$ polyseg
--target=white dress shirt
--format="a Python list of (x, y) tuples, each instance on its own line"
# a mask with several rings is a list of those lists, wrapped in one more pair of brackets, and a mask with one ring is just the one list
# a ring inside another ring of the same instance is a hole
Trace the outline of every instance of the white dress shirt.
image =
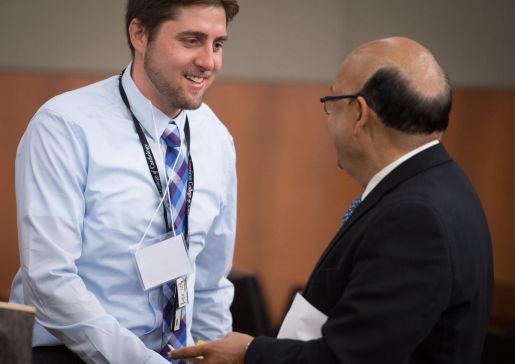
[[(16, 191), (21, 267), (14, 279), (10, 301), (34, 305), (37, 311), (33, 340), (33, 346), (65, 344), (88, 363), (168, 363), (158, 353), (161, 343), (162, 309), (161, 286), (145, 292), (140, 284), (132, 250), (139, 242), (159, 202), (160, 197), (153, 181), (129, 111), (121, 100), (117, 76), (55, 97), (41, 107), (31, 121), (19, 145), (16, 160)], [(190, 150), (194, 167), (194, 192), (189, 218), (190, 245), (189, 256), (195, 271), (188, 278), (189, 302), (187, 308), (188, 343), (198, 339), (209, 340), (222, 337), (231, 329), (232, 322), (229, 309), (233, 296), (233, 287), (226, 277), (231, 267), (235, 239), (236, 195), (235, 152), (232, 137), (208, 106), (203, 104), (198, 110), (182, 112), (176, 120), (184, 140), (184, 122), (187, 115), (191, 132)], [(129, 64), (122, 81), (132, 110), (140, 122), (154, 154), (162, 182), (165, 187), (164, 144), (160, 145), (159, 139), (170, 120), (141, 94), (131, 78)], [(165, 233), (165, 223), (161, 210), (150, 226), (147, 237), (152, 238)]]

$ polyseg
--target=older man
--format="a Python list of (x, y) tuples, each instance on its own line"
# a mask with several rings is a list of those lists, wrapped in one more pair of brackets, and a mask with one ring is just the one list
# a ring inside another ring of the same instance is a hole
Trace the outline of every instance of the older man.
[(438, 139), (446, 128), (451, 107), (451, 91), (443, 71), (429, 51), (413, 40), (397, 37), (367, 43), (354, 50), (345, 60), (332, 87), (332, 95), (322, 98), (340, 167), (364, 187), (364, 192), (356, 202), (314, 269), (303, 294), (308, 302), (328, 317), (321, 329), (321, 337), (308, 341), (262, 337), (252, 338), (246, 335), (233, 333), (222, 340), (199, 347), (186, 348), (173, 353), (174, 357), (203, 355), (206, 363), (397, 363), (479, 363), (491, 302), (492, 266), (491, 244), (486, 220), (479, 199), (464, 173), (448, 154)]

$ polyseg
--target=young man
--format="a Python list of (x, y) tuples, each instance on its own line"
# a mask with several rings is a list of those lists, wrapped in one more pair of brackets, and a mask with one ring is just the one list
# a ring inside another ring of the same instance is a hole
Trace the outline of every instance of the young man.
[(226, 278), (231, 266), (235, 232), (236, 198), (235, 150), (230, 133), (202, 100), (222, 65), (223, 44), (227, 39), (227, 24), (239, 11), (237, 0), (128, 0), (126, 17), (127, 35), (133, 58), (121, 75), (57, 96), (43, 105), (32, 119), (19, 145), (16, 163), (16, 186), (21, 267), (13, 283), (10, 301), (34, 305), (37, 311), (33, 342), (33, 363), (167, 363), (168, 351), (201, 339), (210, 340), (222, 337), (231, 329), (230, 307), (234, 289)]
[(230, 334), (225, 339), (197, 347), (188, 347), (172, 352), (173, 358), (204, 356), (203, 363), (257, 363), (280, 364), (292, 363), (391, 364), (479, 364), (490, 309), (492, 290), (492, 254), (488, 226), (478, 197), (464, 173), (448, 154), (438, 139), (447, 127), (451, 105), (451, 89), (441, 68), (429, 51), (413, 40), (395, 37), (370, 42), (358, 47), (345, 59), (332, 87), (332, 95), (322, 98), (339, 165), (365, 188), (361, 198), (345, 216), (340, 228), (315, 267), (303, 293), (308, 304), (327, 316), (319, 334), (308, 341), (301, 341), (294, 335), (281, 339)]

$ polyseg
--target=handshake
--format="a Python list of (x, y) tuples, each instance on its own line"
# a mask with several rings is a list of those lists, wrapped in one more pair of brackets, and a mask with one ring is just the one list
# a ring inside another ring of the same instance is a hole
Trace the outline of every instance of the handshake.
[(174, 349), (169, 345), (170, 350), (168, 354), (170, 358), (175, 360), (182, 359), (202, 362), (202, 364), (240, 364), (244, 363), (245, 355), (247, 349), (254, 337), (245, 334), (232, 332), (227, 335), (222, 339), (209, 342), (199, 341), (194, 345), (189, 346), (178, 349)]
[[(167, 347), (169, 348), (169, 352), (168, 355), (171, 359), (171, 354), (175, 349), (169, 344), (167, 344)], [(201, 340), (198, 340), (196, 343), (196, 345), (201, 345), (205, 344), (205, 341)], [(197, 356), (199, 357), (195, 357), (195, 359), (200, 359), (198, 360), (204, 359), (203, 356)]]

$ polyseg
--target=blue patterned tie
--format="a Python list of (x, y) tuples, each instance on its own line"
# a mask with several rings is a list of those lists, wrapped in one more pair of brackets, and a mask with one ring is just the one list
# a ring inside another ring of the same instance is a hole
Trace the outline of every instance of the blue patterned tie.
[[(176, 235), (183, 233), (185, 229), (185, 223), (187, 216), (187, 202), (186, 197), (188, 178), (188, 162), (187, 155), (181, 147), (181, 139), (179, 129), (173, 120), (165, 130), (163, 134), (163, 138), (167, 146), (165, 159), (167, 178), (170, 178), (169, 190), (171, 206), (167, 206), (171, 209), (171, 217)], [(176, 349), (186, 345), (186, 306), (182, 307), (180, 314), (180, 328), (176, 330), (172, 329), (173, 324), (172, 319), (176, 312), (176, 291), (175, 282), (171, 282), (163, 285), (163, 292), (164, 300), (162, 333), (163, 333), (161, 354), (168, 359), (169, 345)], [(186, 248), (189, 248), (188, 236), (185, 236)], [(173, 361), (179, 363), (185, 363), (185, 361)]]
[(362, 196), (358, 196), (352, 203), (346, 211), (342, 219), (340, 226), (341, 227), (346, 223), (354, 211), (359, 205), (362, 202), (361, 197)]

